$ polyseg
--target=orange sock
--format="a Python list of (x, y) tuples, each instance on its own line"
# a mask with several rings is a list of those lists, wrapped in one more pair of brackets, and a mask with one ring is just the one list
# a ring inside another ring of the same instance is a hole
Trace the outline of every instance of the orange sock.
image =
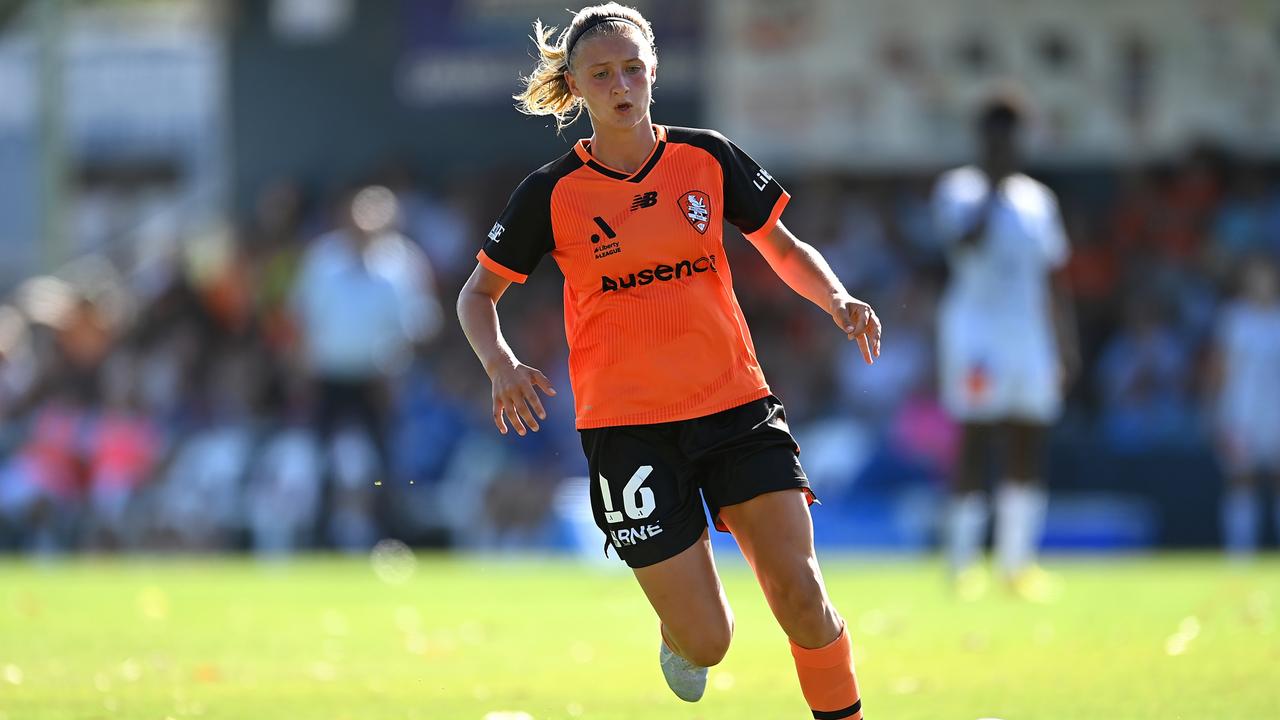
[(835, 640), (826, 646), (814, 649), (803, 648), (791, 641), (791, 647), (801, 688), (816, 720), (863, 720), (860, 697), (853, 662), (851, 641), (846, 626)]

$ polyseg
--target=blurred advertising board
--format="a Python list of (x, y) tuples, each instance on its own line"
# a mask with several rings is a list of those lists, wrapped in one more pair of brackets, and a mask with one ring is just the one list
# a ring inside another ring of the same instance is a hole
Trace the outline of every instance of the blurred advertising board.
[[(397, 73), (398, 94), (407, 105), (422, 108), (468, 106), (510, 106), (510, 96), (519, 89), (518, 75), (530, 72), (534, 65), (536, 52), (530, 38), (533, 19), (540, 18), (545, 24), (562, 30), (573, 17), (562, 0), (405, 0), (401, 6), (404, 52)], [(636, 0), (626, 3), (640, 10), (654, 27), (659, 57), (659, 96), (675, 99), (696, 93), (701, 87), (700, 49), (704, 32), (704, 2), (700, 0)]]
[[(151, 235), (172, 237), (180, 227), (210, 221), (223, 211), (227, 160), (222, 102), (225, 56), (213, 10), (202, 3), (176, 0), (165, 3), (82, 4), (70, 7), (61, 21), (57, 73), (44, 80), (40, 65), (44, 40), (34, 16), (35, 4), (27, 4), (0, 36), (0, 185), (0, 286), (6, 287), (46, 264), (132, 242)], [(49, 159), (50, 142), (67, 165), (60, 170), (65, 188), (52, 213), (63, 219), (65, 243), (53, 241), (41, 224), (41, 173)], [(58, 110), (51, 141), (41, 115), (42, 101)]]
[(1252, 0), (1225, 3), (1194, 0), (958, 0), (710, 0), (707, 107), (709, 122), (774, 166), (843, 169), (928, 168), (968, 158), (970, 119), (976, 102), (999, 89), (1021, 94), (1034, 113), (1028, 151), (1037, 162), (1060, 166), (1143, 159), (1181, 151), (1191, 140), (1210, 139), (1253, 155), (1280, 156), (1280, 1)]

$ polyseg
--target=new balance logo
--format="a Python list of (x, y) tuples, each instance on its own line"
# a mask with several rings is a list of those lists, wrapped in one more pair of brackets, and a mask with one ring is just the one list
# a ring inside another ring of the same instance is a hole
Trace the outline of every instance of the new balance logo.
[(636, 195), (633, 199), (630, 210), (634, 211), (640, 209), (651, 207), (657, 204), (658, 198), (658, 192), (652, 191)]
[(496, 243), (500, 241), (500, 237), (505, 231), (504, 226), (496, 222), (488, 233), (488, 237), (492, 242)]

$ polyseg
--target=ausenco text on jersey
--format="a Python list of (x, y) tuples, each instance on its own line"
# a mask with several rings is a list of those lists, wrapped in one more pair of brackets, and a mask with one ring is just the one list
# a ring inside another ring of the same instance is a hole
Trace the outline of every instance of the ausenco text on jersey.
[(602, 276), (601, 292), (607, 292), (647, 285), (657, 281), (665, 282), (678, 279), (684, 276), (708, 271), (717, 272), (716, 263), (716, 256), (713, 254), (692, 260), (680, 260), (675, 265), (659, 264), (652, 269), (647, 268), (637, 272), (615, 278), (608, 276)]

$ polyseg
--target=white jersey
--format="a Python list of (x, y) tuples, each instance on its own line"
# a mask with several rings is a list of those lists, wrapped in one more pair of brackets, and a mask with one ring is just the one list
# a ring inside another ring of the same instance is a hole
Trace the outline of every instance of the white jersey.
[(940, 305), (939, 340), (944, 401), (957, 417), (972, 420), (1012, 418), (1049, 422), (1060, 407), (1057, 353), (1048, 276), (1068, 260), (1069, 247), (1055, 196), (1046, 186), (1025, 175), (1015, 174), (1002, 181), (984, 234), (972, 246), (961, 246), (959, 239), (978, 222), (991, 185), (985, 173), (972, 165), (945, 172), (935, 188), (933, 208), (937, 229), (948, 249), (952, 275)]
[(404, 237), (394, 233), (381, 235), (360, 251), (342, 229), (317, 238), (305, 253), (291, 300), (302, 326), (309, 368), (323, 377), (363, 380), (379, 377), (405, 353), (410, 343), (431, 338), (441, 324), (441, 310), (435, 298), (430, 266), (424, 253)]
[(1218, 328), (1217, 344), (1223, 363), (1223, 382), (1218, 400), (1219, 421), (1234, 456), (1231, 461), (1249, 466), (1264, 464), (1280, 470), (1280, 306), (1265, 307), (1242, 301), (1230, 304), (1223, 312)]

